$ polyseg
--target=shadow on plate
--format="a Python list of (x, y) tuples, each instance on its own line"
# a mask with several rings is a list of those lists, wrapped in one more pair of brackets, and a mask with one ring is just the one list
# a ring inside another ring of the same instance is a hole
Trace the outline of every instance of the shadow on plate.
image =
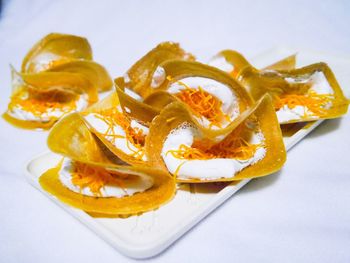
[(333, 119), (325, 120), (320, 126), (307, 136), (307, 138), (311, 139), (321, 137), (332, 132), (337, 130), (340, 126), (342, 121), (342, 118), (336, 118), (338, 119)]

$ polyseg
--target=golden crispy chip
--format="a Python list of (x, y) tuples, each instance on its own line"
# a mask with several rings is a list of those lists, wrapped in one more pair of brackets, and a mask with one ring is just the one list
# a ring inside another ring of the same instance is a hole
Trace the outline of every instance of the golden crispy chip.
[(160, 111), (155, 107), (153, 107), (149, 105), (144, 102), (139, 101), (133, 98), (125, 93), (125, 86), (124, 79), (122, 78), (118, 78), (116, 79), (115, 80), (115, 86), (123, 112), (131, 117), (141, 121), (145, 123), (150, 124), (154, 117), (159, 114)]

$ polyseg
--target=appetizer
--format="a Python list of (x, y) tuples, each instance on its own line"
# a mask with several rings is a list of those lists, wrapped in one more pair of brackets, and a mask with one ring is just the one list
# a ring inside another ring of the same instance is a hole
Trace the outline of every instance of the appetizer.
[(274, 105), (280, 124), (310, 121), (321, 119), (337, 118), (343, 115), (347, 112), (349, 102), (344, 95), (333, 73), (327, 64), (323, 63), (318, 63), (295, 69), (295, 57), (292, 56), (284, 60), (284, 62), (262, 70), (255, 69), (242, 55), (235, 51), (226, 50), (221, 52), (212, 60), (211, 64), (219, 67), (229, 73), (241, 83), (249, 92), (255, 100), (260, 99), (266, 92), (272, 96)]
[(23, 60), (21, 72), (18, 72), (12, 67), (12, 93), (9, 105), (7, 110), (3, 116), (7, 121), (16, 126), (23, 128), (33, 129), (37, 128), (46, 129), (50, 128), (53, 124), (65, 114), (74, 111), (81, 111), (98, 100), (98, 92), (109, 90), (112, 86), (112, 82), (110, 77), (106, 70), (100, 65), (92, 61), (92, 53), (90, 45), (86, 39), (78, 36), (52, 33), (42, 39), (32, 47)]
[(146, 144), (149, 160), (153, 165), (170, 172), (178, 182), (188, 182), (192, 183), (205, 182), (231, 181), (262, 176), (272, 173), (280, 169), (285, 162), (286, 154), (279, 125), (269, 95), (265, 96), (232, 122), (228, 129), (222, 130), (220, 138), (212, 139), (205, 128), (197, 121), (194, 114), (180, 102), (174, 102), (165, 107), (163, 111), (152, 122)]
[(83, 117), (78, 113), (71, 113), (60, 120), (52, 129), (48, 138), (48, 146), (54, 152), (64, 156), (57, 166), (45, 172), (39, 179), (42, 188), (63, 202), (67, 204), (93, 214), (105, 216), (132, 215), (152, 210), (171, 200), (175, 192), (175, 183), (173, 178), (163, 171), (147, 166), (128, 165), (112, 153), (107, 146), (92, 133)]

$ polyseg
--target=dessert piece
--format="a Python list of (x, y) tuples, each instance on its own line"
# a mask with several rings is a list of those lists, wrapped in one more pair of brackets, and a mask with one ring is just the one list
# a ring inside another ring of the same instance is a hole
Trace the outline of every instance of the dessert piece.
[(285, 162), (286, 154), (279, 125), (269, 95), (265, 95), (262, 99), (234, 120), (227, 130), (222, 130), (222, 134), (214, 140), (208, 136), (207, 130), (198, 124), (194, 115), (184, 104), (176, 101), (166, 106), (159, 116), (152, 122), (146, 144), (146, 148), (150, 163), (154, 166), (170, 172), (178, 182), (211, 182), (239, 180), (267, 175), (280, 169)]
[[(219, 67), (221, 62), (221, 68), (230, 74), (240, 82), (249, 92), (255, 100), (260, 99), (266, 92), (272, 96), (274, 105), (278, 118), (280, 124), (284, 124), (317, 120), (322, 119), (338, 118), (347, 112), (349, 101), (344, 95), (333, 73), (327, 64), (321, 62), (295, 69), (295, 56), (291, 56), (264, 69), (259, 70), (252, 66), (242, 55), (235, 51), (230, 50), (226, 50), (219, 53), (213, 61)], [(231, 68), (222, 66), (224, 62), (232, 67)]]
[(60, 34), (49, 34), (37, 43), (28, 53), (23, 60), (21, 73), (12, 68), (12, 93), (10, 102), (7, 110), (3, 116), (7, 121), (16, 126), (23, 128), (33, 129), (37, 128), (46, 129), (50, 128), (57, 120), (67, 113), (74, 111), (81, 111), (98, 100), (98, 91), (104, 91), (112, 88), (112, 81), (106, 70), (100, 65), (92, 61), (91, 47), (85, 38), (70, 35)]
[(55, 167), (45, 172), (39, 179), (41, 186), (48, 192), (66, 204), (100, 216), (123, 215), (136, 214), (152, 210), (171, 200), (175, 192), (175, 183), (173, 178), (163, 171), (147, 166), (129, 166), (111, 152), (89, 129), (84, 119), (77, 113), (73, 113), (60, 120), (52, 129), (48, 138), (48, 146), (54, 152), (61, 155), (65, 158)]

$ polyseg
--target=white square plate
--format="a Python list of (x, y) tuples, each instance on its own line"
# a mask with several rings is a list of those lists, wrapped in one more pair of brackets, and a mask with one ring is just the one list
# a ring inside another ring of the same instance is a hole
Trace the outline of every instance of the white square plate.
[[(179, 185), (176, 195), (172, 201), (157, 210), (124, 219), (120, 218), (95, 218), (80, 210), (68, 206), (62, 203), (42, 189), (38, 183), (38, 179), (43, 172), (57, 164), (60, 157), (52, 153), (46, 153), (30, 161), (27, 166), (26, 177), (30, 183), (57, 204), (122, 253), (130, 257), (137, 258), (145, 258), (153, 256), (161, 252), (205, 217), (246, 184), (250, 180), (245, 180), (235, 184), (212, 184), (190, 185), (185, 184)], [(331, 66), (341, 85), (349, 78), (345, 73), (350, 67), (350, 60), (317, 53), (308, 51), (303, 52), (298, 52), (298, 66), (304, 65), (320, 61), (325, 61)], [(280, 48), (271, 50), (251, 60), (253, 64), (259, 67), (263, 67), (283, 58), (295, 53), (295, 50), (288, 48)], [(292, 147), (323, 121), (317, 121), (307, 128), (303, 128), (298, 131), (292, 136), (284, 139), (287, 150)]]

